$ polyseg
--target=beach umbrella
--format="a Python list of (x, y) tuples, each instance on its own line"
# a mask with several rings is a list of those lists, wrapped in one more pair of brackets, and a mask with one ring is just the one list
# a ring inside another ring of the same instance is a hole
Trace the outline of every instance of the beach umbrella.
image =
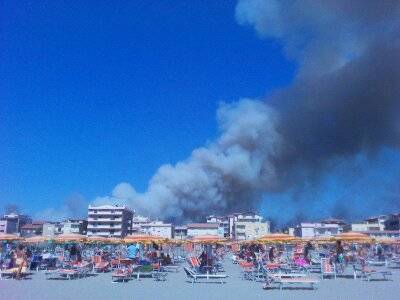
[(332, 243), (334, 242), (334, 237), (330, 236), (319, 236), (321, 237), (316, 237), (311, 240), (314, 241), (319, 244)]
[(86, 241), (86, 236), (84, 235), (76, 234), (70, 233), (72, 234), (61, 234), (55, 237), (54, 240), (56, 243), (60, 243), (77, 242), (82, 242)]
[(167, 239), (163, 237), (159, 236), (149, 235), (140, 234), (136, 235), (129, 235), (127, 236), (122, 240), (126, 243), (140, 243), (144, 244), (157, 243), (162, 243), (167, 241)]
[(392, 244), (396, 244), (400, 242), (400, 239), (385, 237), (379, 237), (381, 238), (376, 238), (375, 241), (377, 243), (390, 245)]
[(227, 239), (223, 237), (221, 237), (214, 235), (203, 235), (199, 236), (196, 236), (187, 241), (187, 242), (202, 244), (214, 244), (223, 243), (227, 242)]
[(24, 239), (16, 235), (12, 234), (0, 233), (0, 241), (18, 241)]
[(111, 238), (107, 238), (107, 244), (112, 245), (122, 244), (123, 242), (123, 240), (119, 238), (113, 237), (109, 237)]
[(295, 237), (287, 234), (281, 233), (271, 233), (273, 234), (268, 234), (254, 240), (254, 242), (259, 243), (287, 243), (294, 242), (298, 239)]
[(108, 244), (109, 240), (109, 238), (102, 236), (91, 236), (87, 237), (87, 238), (85, 242), (87, 243), (100, 244)]
[(341, 233), (337, 235), (333, 238), (333, 240), (339, 240), (347, 242), (360, 242), (369, 243), (373, 241), (373, 238), (372, 238), (365, 234), (357, 232), (344, 232), (346, 233)]
[(36, 244), (48, 242), (52, 239), (53, 239), (53, 237), (45, 236), (32, 236), (34, 237), (25, 238), (23, 242), (25, 243), (32, 244)]

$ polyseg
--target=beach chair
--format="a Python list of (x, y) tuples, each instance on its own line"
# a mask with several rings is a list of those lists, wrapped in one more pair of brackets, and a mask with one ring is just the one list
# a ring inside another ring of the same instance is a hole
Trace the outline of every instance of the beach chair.
[(107, 261), (103, 261), (101, 256), (99, 255), (97, 255), (92, 257), (93, 269), (94, 272), (104, 272), (108, 270), (110, 266), (110, 263)]
[(199, 273), (192, 269), (185, 267), (184, 266), (184, 270), (187, 276), (191, 281), (193, 284), (200, 281), (197, 280), (202, 279), (204, 279), (206, 283), (207, 282), (214, 282), (216, 281), (222, 284), (225, 283), (224, 278), (225, 280), (228, 276), (225, 274), (213, 274), (205, 273), (207, 274), (201, 273)]
[(125, 267), (123, 268), (119, 268), (113, 271), (112, 274), (112, 282), (116, 282), (120, 281), (125, 282), (129, 280), (131, 278), (132, 274), (132, 268), (130, 267)]
[(62, 269), (51, 270), (53, 271), (48, 271), (45, 273), (46, 279), (65, 279), (70, 280), (79, 277), (79, 273), (78, 270), (74, 269), (68, 269), (60, 268)]
[(292, 284), (301, 285), (309, 285), (311, 289), (314, 289), (316, 284), (319, 283), (319, 280), (315, 278), (309, 277), (275, 277), (273, 282), (278, 285), (278, 286), (281, 291), (283, 287), (287, 285), (294, 285)]
[[(6, 269), (1, 269), (0, 272), (0, 280), (2, 280), (6, 278), (16, 278), (18, 271), (19, 268), (15, 267), (14, 268)], [(21, 279), (26, 277), (33, 274), (31, 272), (30, 273), (27, 267), (24, 267), (21, 269), (20, 276)]]
[(391, 276), (393, 274), (389, 271), (383, 270), (376, 270), (371, 268), (367, 266), (364, 260), (360, 260), (360, 262), (358, 265), (356, 264), (353, 265), (354, 277), (354, 279), (357, 279), (357, 277), (363, 278), (368, 281), (369, 281), (373, 278), (377, 278), (375, 277), (378, 276), (381, 277), (376, 279), (389, 280), (387, 276)]
[(336, 268), (334, 264), (331, 264), (330, 259), (328, 258), (321, 258), (321, 279), (324, 279), (325, 276), (333, 276), (335, 280), (337, 275), (336, 271)]
[(140, 280), (140, 277), (152, 277), (153, 275), (153, 266), (149, 264), (150, 265), (143, 265), (137, 266), (137, 267), (133, 269), (132, 276), (136, 277), (136, 279)]

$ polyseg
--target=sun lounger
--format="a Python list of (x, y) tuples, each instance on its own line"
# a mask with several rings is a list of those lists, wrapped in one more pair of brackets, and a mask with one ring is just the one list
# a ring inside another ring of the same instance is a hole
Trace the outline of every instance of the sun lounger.
[(277, 284), (280, 290), (286, 285), (298, 284), (303, 285), (309, 285), (311, 289), (314, 289), (315, 284), (319, 283), (319, 280), (315, 278), (302, 276), (300, 277), (274, 277), (274, 279), (272, 283)]
[(388, 280), (388, 276), (392, 275), (393, 274), (389, 271), (381, 270), (377, 270), (370, 268), (366, 266), (361, 266), (353, 265), (354, 277), (355, 280), (358, 277), (363, 278), (368, 281), (369, 281), (373, 278), (377, 278), (374, 276), (378, 276), (383, 280)]
[(129, 280), (131, 278), (132, 274), (132, 269), (130, 268), (120, 268), (122, 269), (117, 269), (112, 272), (112, 282), (115, 282), (120, 281), (125, 282)]
[(335, 265), (330, 263), (330, 259), (328, 258), (322, 258), (321, 261), (321, 277), (323, 280), (325, 276), (333, 276), (335, 280), (337, 275), (337, 274)]
[(47, 279), (69, 279), (67, 280), (73, 279), (79, 277), (79, 273), (78, 270), (74, 269), (56, 269), (58, 270), (48, 271), (45, 274)]
[[(10, 278), (14, 278), (16, 277), (18, 272), (18, 268), (16, 267), (14, 268), (8, 269), (4, 269), (0, 270), (0, 280), (1, 280), (6, 277)], [(28, 268), (24, 267), (21, 271), (20, 274), (20, 278), (23, 278), (32, 274), (32, 272), (29, 272)]]
[(142, 266), (137, 266), (137, 267), (133, 269), (132, 276), (137, 277), (135, 278), (140, 279), (140, 277), (152, 277), (153, 275), (153, 266), (151, 265), (140, 265)]
[(193, 284), (197, 282), (198, 282), (199, 279), (204, 279), (209, 282), (214, 281), (218, 281), (222, 284), (225, 283), (224, 278), (225, 280), (228, 276), (225, 274), (213, 274), (205, 273), (207, 274), (199, 273), (198, 273), (192, 269), (185, 267), (184, 266), (184, 270), (188, 278), (190, 278), (190, 279)]

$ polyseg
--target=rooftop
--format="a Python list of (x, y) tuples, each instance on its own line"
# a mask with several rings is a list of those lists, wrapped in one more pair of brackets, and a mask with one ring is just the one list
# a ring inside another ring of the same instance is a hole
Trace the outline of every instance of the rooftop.
[(202, 228), (207, 229), (205, 228), (214, 229), (218, 229), (218, 224), (216, 223), (192, 223), (190, 224), (187, 225), (188, 230), (190, 228), (199, 228), (204, 229)]

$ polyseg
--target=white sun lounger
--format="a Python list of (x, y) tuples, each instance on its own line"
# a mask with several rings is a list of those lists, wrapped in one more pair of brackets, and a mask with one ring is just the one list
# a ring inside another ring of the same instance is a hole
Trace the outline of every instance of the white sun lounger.
[(193, 284), (196, 282), (198, 282), (199, 279), (204, 279), (209, 282), (214, 281), (218, 281), (222, 284), (225, 283), (224, 278), (225, 280), (228, 276), (224, 274), (213, 274), (205, 273), (207, 274), (199, 273), (198, 273), (186, 267), (184, 267), (184, 270), (186, 274), (191, 280)]

